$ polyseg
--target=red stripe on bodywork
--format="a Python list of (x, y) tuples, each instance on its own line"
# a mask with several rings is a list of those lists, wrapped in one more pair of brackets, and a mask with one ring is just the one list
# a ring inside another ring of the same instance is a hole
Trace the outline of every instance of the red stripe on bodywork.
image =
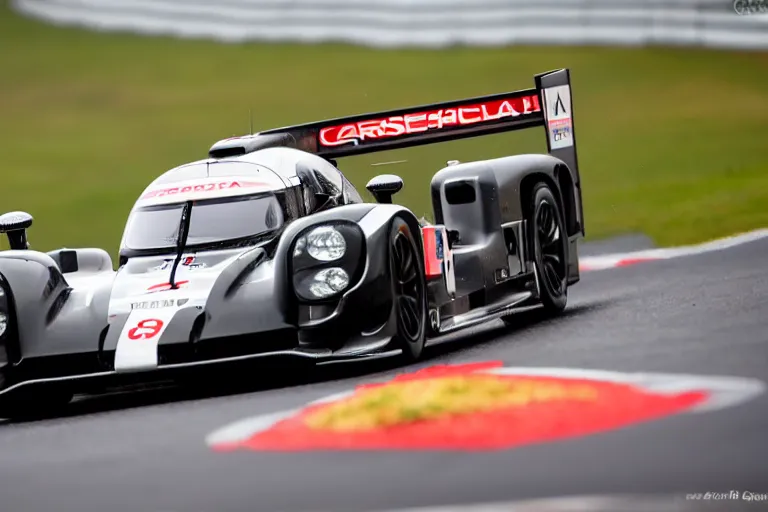
[[(171, 283), (163, 283), (157, 284), (149, 287), (146, 291), (165, 291), (171, 289)], [(189, 283), (188, 279), (183, 281), (179, 281), (175, 283), (177, 287), (182, 287)]]

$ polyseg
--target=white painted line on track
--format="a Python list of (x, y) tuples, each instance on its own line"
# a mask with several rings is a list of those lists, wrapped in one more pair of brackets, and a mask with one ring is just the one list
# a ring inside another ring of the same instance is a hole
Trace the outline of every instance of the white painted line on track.
[[(460, 505), (431, 506), (412, 508), (390, 509), (381, 509), (376, 512), (690, 512), (703, 510), (700, 500), (692, 499), (686, 500), (686, 494), (678, 495), (640, 496), (626, 495), (601, 495), (572, 496), (514, 501), (479, 503)], [(732, 511), (735, 498), (722, 499), (722, 501), (706, 501), (706, 510), (717, 511)]]
[(768, 228), (756, 230), (699, 244), (668, 248), (660, 248), (624, 253), (619, 253), (594, 256), (580, 258), (580, 271), (592, 271), (620, 267), (643, 262), (694, 255), (726, 249), (763, 239), (768, 237)]

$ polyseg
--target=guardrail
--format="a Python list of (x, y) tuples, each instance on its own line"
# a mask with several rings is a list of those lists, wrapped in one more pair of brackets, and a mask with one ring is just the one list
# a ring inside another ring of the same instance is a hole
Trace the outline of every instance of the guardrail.
[(283, 42), (344, 42), (377, 47), (415, 46), (422, 47), (441, 47), (453, 45), (493, 46), (514, 44), (625, 45), (684, 45), (726, 48), (768, 49), (768, 0), (414, 0), (13, 0), (14, 7), (25, 14), (57, 24), (84, 26), (90, 29), (213, 39), (226, 42), (258, 41)]

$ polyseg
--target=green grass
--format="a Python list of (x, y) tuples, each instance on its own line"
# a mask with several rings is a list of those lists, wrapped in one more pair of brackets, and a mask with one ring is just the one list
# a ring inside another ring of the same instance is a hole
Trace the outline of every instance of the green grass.
[[(560, 67), (571, 67), (588, 236), (596, 238), (627, 232), (644, 231), (660, 244), (689, 243), (768, 225), (768, 54), (682, 49), (569, 48), (565, 47), (380, 51), (340, 45), (232, 45), (97, 33), (48, 26), (19, 17), (0, 4), (0, 210), (24, 209), (36, 217), (29, 237), (36, 249), (47, 250), (62, 246), (103, 246), (114, 254), (130, 206), (149, 180), (171, 167), (203, 157), (213, 141), (248, 131), (249, 108), (253, 111), (255, 130), (331, 117), (530, 87), (534, 73)], [(359, 188), (377, 172), (395, 172), (407, 182), (399, 200), (419, 214), (429, 214), (428, 186), (431, 175), (450, 159), (464, 160), (546, 150), (542, 131), (498, 135), (345, 160), (341, 167)], [(407, 163), (376, 168), (371, 163), (405, 159)]]

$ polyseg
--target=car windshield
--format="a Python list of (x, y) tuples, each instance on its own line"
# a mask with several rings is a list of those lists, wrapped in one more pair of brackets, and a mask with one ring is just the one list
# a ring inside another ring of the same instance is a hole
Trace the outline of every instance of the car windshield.
[[(261, 195), (255, 196), (243, 196), (193, 202), (191, 212), (190, 227), (186, 247), (229, 241), (257, 236), (279, 229), (283, 225), (284, 219), (280, 204), (275, 195)], [(184, 203), (166, 205), (148, 206), (135, 210), (131, 216), (126, 229), (125, 244), (128, 249), (137, 250), (175, 248), (179, 232)]]

